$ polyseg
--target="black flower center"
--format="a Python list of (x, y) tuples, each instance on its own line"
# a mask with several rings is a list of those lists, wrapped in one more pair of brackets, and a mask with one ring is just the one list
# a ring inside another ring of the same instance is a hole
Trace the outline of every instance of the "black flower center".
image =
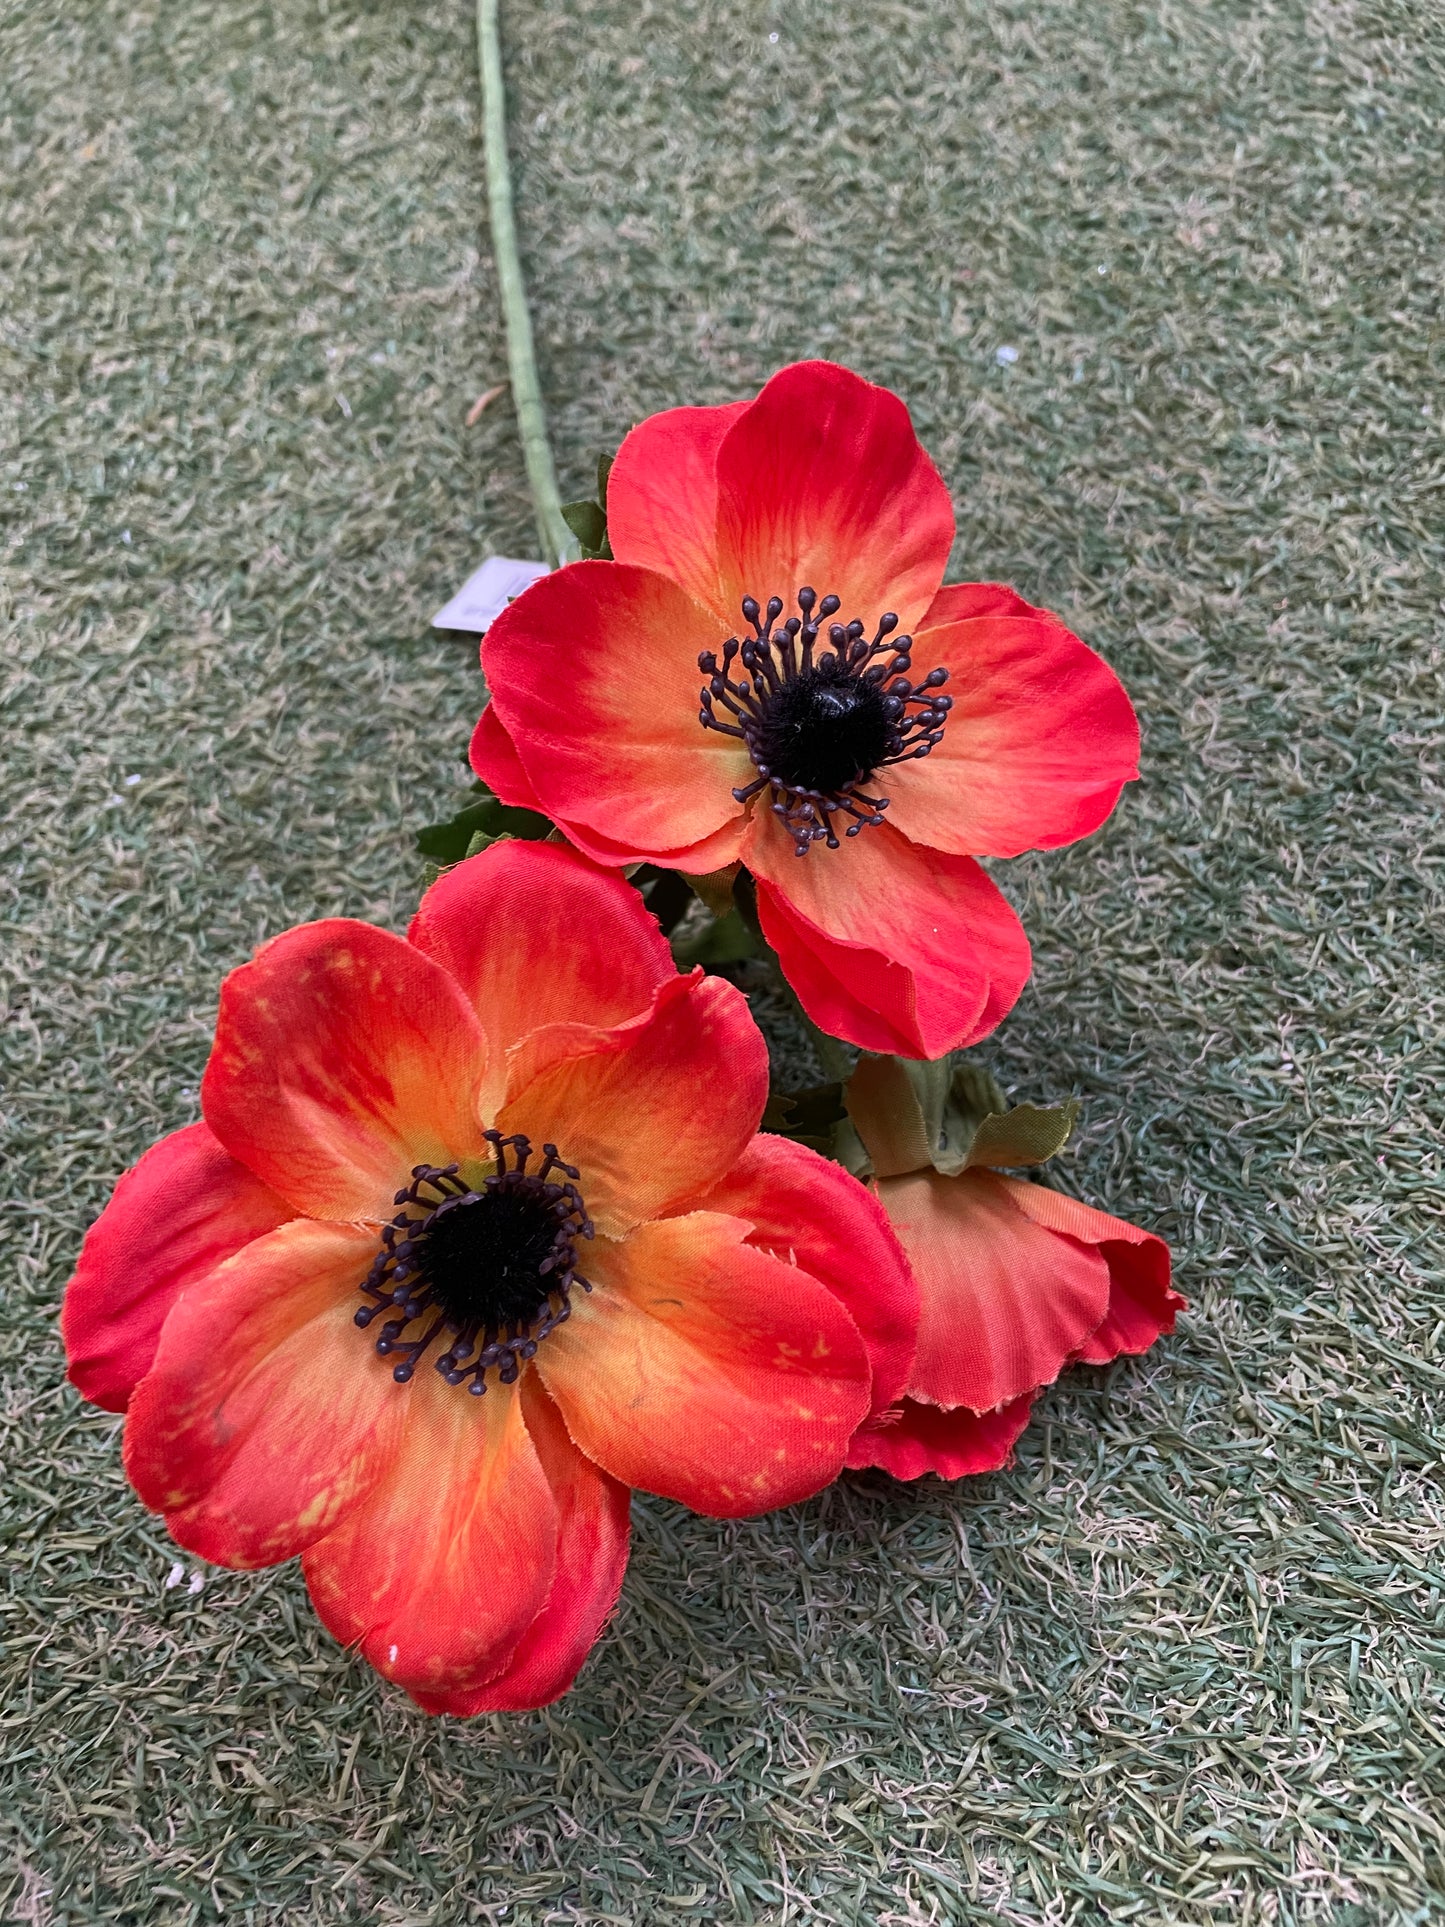
[(494, 1129), (483, 1134), (492, 1146), (497, 1168), (474, 1190), (458, 1176), (458, 1167), (415, 1166), (411, 1184), (395, 1195), (399, 1213), (381, 1232), (381, 1249), (361, 1289), (373, 1302), (356, 1311), (355, 1323), (363, 1329), (388, 1312), (375, 1346), (379, 1355), (400, 1357), (392, 1376), (400, 1383), (410, 1380), (421, 1357), (445, 1330), (451, 1341), (433, 1362), (450, 1385), (466, 1383), (471, 1394), (485, 1393), (487, 1372), (495, 1367), (501, 1383), (512, 1384), (544, 1338), (570, 1315), (570, 1288), (592, 1289), (576, 1272), (578, 1238), (594, 1235), (576, 1182), (580, 1172), (560, 1161), (555, 1145), (544, 1144), (539, 1168), (527, 1171), (534, 1150), (525, 1135), (504, 1137)]
[[(781, 622), (783, 600), (773, 595), (764, 610), (749, 595), (740, 607), (753, 632), (747, 639), (728, 638), (721, 656), (707, 650), (697, 660), (709, 681), (701, 693), (702, 726), (742, 739), (758, 772), (757, 780), (733, 793), (741, 803), (768, 787), (773, 809), (793, 837), (799, 857), (821, 838), (831, 848), (840, 847), (833, 820), (837, 813), (854, 819), (845, 830), (850, 837), (881, 821), (890, 799), (867, 795), (863, 788), (882, 767), (928, 754), (941, 740), (952, 698), (935, 693), (947, 679), (947, 669), (935, 667), (916, 686), (910, 679), (912, 638), (904, 634), (891, 641), (899, 619), (891, 613), (881, 616), (874, 638), (867, 642), (862, 621), (830, 622), (841, 606), (836, 595), (819, 598), (805, 585), (796, 591), (798, 613)], [(737, 660), (747, 680), (735, 680), (730, 672)], [(827, 622), (827, 644), (820, 649), (818, 637)]]

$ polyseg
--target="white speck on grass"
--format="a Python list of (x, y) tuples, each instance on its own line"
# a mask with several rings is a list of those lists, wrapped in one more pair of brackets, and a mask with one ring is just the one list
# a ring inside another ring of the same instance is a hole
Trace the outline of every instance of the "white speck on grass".
[(1019, 360), (1019, 350), (1014, 346), (1005, 344), (998, 347), (995, 352), (995, 360), (999, 366), (1011, 366)]
[(138, 784), (142, 781), (142, 777), (141, 773), (133, 773), (124, 777), (123, 782), (125, 787), (130, 788)]
[(780, 40), (780, 34), (776, 31), (769, 33), (769, 40), (770, 44), (778, 44)]
[(198, 1595), (203, 1589), (206, 1582), (204, 1573), (196, 1572), (191, 1577), (187, 1590), (190, 1596)]
[(176, 1562), (171, 1565), (164, 1582), (165, 1590), (172, 1590), (179, 1584), (184, 1576), (184, 1567), (182, 1563)]
[(348, 420), (352, 418), (352, 408), (344, 395), (338, 392), (336, 399), (339, 407), (344, 416)]
[(131, 531), (127, 528), (121, 531), (121, 539), (124, 544), (131, 545), (132, 541)]

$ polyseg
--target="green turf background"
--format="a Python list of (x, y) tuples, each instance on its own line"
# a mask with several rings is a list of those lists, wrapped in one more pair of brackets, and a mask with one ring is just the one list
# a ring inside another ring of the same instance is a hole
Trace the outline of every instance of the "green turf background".
[(1125, 675), (1145, 719), (1145, 777), (1090, 844), (1000, 868), (1036, 942), (1037, 975), (988, 1057), (1018, 1096), (1085, 1099), (1063, 1182), (1170, 1235), (1194, 1310), (1147, 1361), (1081, 1374), (1044, 1399), (1013, 1470), (963, 1488), (853, 1480), (792, 1513), (727, 1526), (644, 1500), (617, 1622), (568, 1700), (539, 1715), (431, 1723), (316, 1631), (296, 1572), (192, 1577), (121, 1479), (117, 1427), (64, 1387), (54, 1310), (85, 1223), (152, 1137), (193, 1117), (219, 975), (289, 921), (341, 911), (400, 924), (419, 888), (407, 832), (461, 792), (458, 752), (478, 702), (473, 653), (426, 623), (485, 552), (527, 552), (530, 516), (506, 403), (464, 428), (468, 405), (505, 370), (481, 212), (472, 22), (465, 0), (9, 0), (0, 13), (0, 520), (3, 723), (4, 1268), (0, 1323), (0, 1918), (24, 1923), (931, 1922), (1401, 1923), (1445, 1919), (1445, 1778), (1441, 1222), (1442, 218), (1445, 16), (1411, 0), (692, 0), (506, 0), (523, 239), (561, 466), (570, 485), (647, 410), (743, 394), (789, 357), (828, 354), (904, 391), (959, 509), (955, 574), (1000, 577), (1061, 610)]

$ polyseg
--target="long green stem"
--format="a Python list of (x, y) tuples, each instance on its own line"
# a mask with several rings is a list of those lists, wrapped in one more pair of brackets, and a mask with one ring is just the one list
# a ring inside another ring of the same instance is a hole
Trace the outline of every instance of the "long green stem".
[(506, 113), (499, 21), (499, 0), (477, 0), (477, 31), (482, 90), (482, 111), (489, 219), (506, 332), (511, 387), (543, 557), (552, 568), (575, 557), (576, 546), (564, 520), (536, 362), (534, 341), (519, 253), (506, 134)]

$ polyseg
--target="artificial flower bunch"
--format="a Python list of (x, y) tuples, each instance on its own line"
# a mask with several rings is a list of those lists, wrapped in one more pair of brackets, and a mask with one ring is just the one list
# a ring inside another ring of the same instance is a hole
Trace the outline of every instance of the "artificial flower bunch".
[[(480, 796), (422, 845), (445, 858), (405, 937), (337, 918), (285, 932), (224, 981), (199, 1122), (165, 1137), (123, 1179), (84, 1243), (62, 1318), (73, 1383), (95, 1404), (124, 1414), (127, 1475), (181, 1546), (231, 1568), (299, 1557), (323, 1622), (427, 1710), (460, 1714), (539, 1707), (566, 1691), (616, 1603), (634, 1486), (720, 1517), (744, 1516), (809, 1497), (850, 1467), (954, 1478), (1004, 1465), (1039, 1393), (1067, 1365), (1144, 1351), (1180, 1309), (1162, 1240), (1010, 1171), (1039, 1167), (1068, 1136), (1073, 1108), (1015, 1107), (962, 1051), (1003, 1019), (1030, 970), (1023, 928), (977, 859), (1066, 844), (1098, 827), (1137, 768), (1137, 723), (1118, 678), (1056, 618), (997, 585), (942, 585), (955, 527), (948, 494), (896, 397), (828, 363), (784, 368), (751, 403), (663, 412), (635, 428), (572, 519), (588, 557), (537, 581), (494, 622), (481, 646), (489, 699), (471, 743)], [(723, 962), (750, 953), (780, 973), (839, 1076), (809, 1092), (770, 1092), (767, 1045)]]

